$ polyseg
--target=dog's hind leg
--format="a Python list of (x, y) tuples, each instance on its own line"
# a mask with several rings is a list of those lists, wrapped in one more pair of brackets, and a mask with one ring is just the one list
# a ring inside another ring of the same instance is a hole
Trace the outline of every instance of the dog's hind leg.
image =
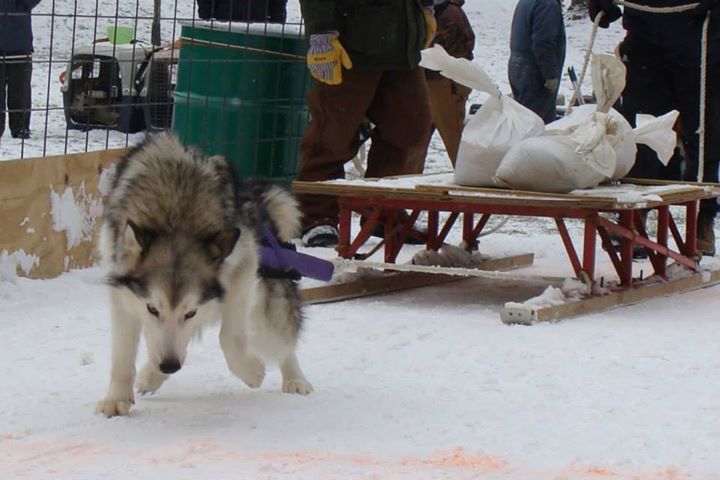
[(282, 391), (285, 393), (293, 393), (303, 395), (308, 395), (313, 391), (313, 387), (305, 377), (300, 367), (294, 351), (293, 350), (280, 364), (283, 382), (282, 385)]
[(141, 370), (138, 376), (136, 387), (137, 392), (143, 395), (155, 393), (160, 387), (170, 376), (161, 372), (160, 372), (156, 366), (150, 362), (147, 362)]
[(134, 402), (133, 385), (136, 373), (135, 364), (141, 329), (140, 323), (129, 314), (123, 306), (121, 295), (114, 287), (111, 291), (111, 324), (112, 346), (112, 363), (109, 388), (104, 399), (97, 404), (96, 411), (108, 417), (128, 415), (131, 407)]

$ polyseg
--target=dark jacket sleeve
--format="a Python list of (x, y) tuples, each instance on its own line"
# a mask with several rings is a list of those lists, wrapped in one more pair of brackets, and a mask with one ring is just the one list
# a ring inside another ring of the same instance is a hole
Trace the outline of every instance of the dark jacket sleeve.
[(338, 30), (335, 17), (335, 0), (300, 0), (302, 13), (305, 23), (306, 35), (311, 35), (316, 33), (320, 33), (325, 31)]
[(452, 57), (460, 58), (473, 59), (473, 51), (475, 43), (475, 36), (471, 26), (464, 12), (460, 6), (452, 3), (449, 3), (440, 7), (436, 7), (437, 32), (434, 43), (441, 45)]
[(558, 64), (558, 50), (563, 47), (557, 43), (559, 38), (564, 29), (561, 6), (557, 0), (542, 0), (535, 5), (532, 17), (532, 37), (531, 42), (533, 55), (544, 79), (549, 79), (557, 77), (558, 73), (562, 66)]

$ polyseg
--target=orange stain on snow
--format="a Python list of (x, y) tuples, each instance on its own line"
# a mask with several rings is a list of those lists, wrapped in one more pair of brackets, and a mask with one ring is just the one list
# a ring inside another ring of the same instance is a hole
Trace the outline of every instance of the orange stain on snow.
[(483, 455), (476, 455), (468, 454), (462, 446), (456, 446), (449, 452), (439, 452), (429, 457), (409, 457), (400, 462), (404, 466), (420, 466), (447, 469), (454, 468), (492, 470), (499, 470), (507, 468), (508, 464), (505, 460), (495, 457)]
[(599, 466), (588, 466), (590, 467), (576, 468), (569, 469), (571, 473), (582, 477), (580, 478), (607, 478), (616, 477), (620, 476), (620, 474)]
[(507, 468), (508, 464), (504, 459), (482, 455), (474, 455), (467, 453), (463, 447), (457, 446), (449, 451), (440, 451), (429, 456), (415, 456), (405, 457), (399, 460), (366, 455), (338, 454), (330, 452), (316, 452), (298, 451), (286, 453), (274, 452), (263, 453), (257, 456), (259, 460), (306, 466), (331, 463), (361, 466), (373, 466), (391, 470), (426, 469), (442, 470), (455, 469), (467, 469), (477, 471), (495, 471)]

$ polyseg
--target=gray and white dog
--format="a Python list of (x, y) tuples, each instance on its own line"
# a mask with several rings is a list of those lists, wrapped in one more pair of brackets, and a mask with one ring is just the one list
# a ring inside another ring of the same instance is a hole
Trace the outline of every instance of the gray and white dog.
[(112, 365), (108, 393), (96, 408), (106, 416), (127, 415), (134, 401), (133, 386), (136, 375), (135, 363), (141, 332), (145, 335), (149, 359), (138, 375), (136, 387), (139, 393), (154, 393), (170, 375), (180, 369), (185, 359), (189, 342), (208, 323), (219, 318), (221, 322), (219, 341), (229, 369), (252, 388), (260, 387), (264, 377), (266, 360), (279, 362), (283, 380), (282, 391), (307, 395), (313, 390), (300, 369), (295, 352), (302, 321), (300, 300), (296, 282), (288, 278), (269, 278), (259, 275), (260, 222), (265, 221), (280, 241), (289, 242), (299, 231), (300, 214), (294, 197), (281, 187), (263, 183), (242, 184), (235, 181), (228, 162), (221, 156), (206, 157), (186, 148), (172, 134), (161, 134), (149, 138), (129, 152), (120, 162), (102, 221), (100, 237), (100, 253), (109, 278), (112, 331)]

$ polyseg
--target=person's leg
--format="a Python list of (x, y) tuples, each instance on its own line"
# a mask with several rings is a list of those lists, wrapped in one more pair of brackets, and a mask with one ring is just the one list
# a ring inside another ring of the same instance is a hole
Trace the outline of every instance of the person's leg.
[(22, 136), (25, 132), (29, 132), (32, 100), (31, 95), (32, 65), (32, 58), (29, 54), (25, 59), (18, 59), (8, 63), (8, 74), (7, 103), (9, 112), (9, 126), (13, 137)]
[[(675, 108), (675, 95), (671, 80), (663, 66), (652, 60), (640, 55), (626, 55), (627, 61), (626, 85), (622, 98), (622, 113), (631, 125), (635, 128), (637, 114), (642, 113), (658, 116), (666, 113)], [(670, 167), (664, 167), (653, 150), (644, 145), (639, 145), (635, 163), (628, 177), (656, 179), (679, 180), (676, 162)]]
[[(344, 70), (342, 83), (334, 86), (318, 83), (313, 86), (308, 95), (308, 103), (311, 119), (304, 133), (300, 148), (300, 162), (297, 179), (301, 181), (319, 181), (344, 178), (344, 163), (355, 156), (359, 147), (359, 138), (358, 131), (375, 93), (376, 88), (382, 74), (378, 72), (356, 72)], [(303, 229), (322, 224), (337, 225), (338, 219), (338, 210), (337, 201), (333, 197), (317, 195), (298, 195), (303, 215)]]
[(452, 165), (455, 166), (465, 118), (465, 106), (471, 89), (444, 78), (428, 81), (429, 95), (434, 125), (438, 130), (445, 146)]
[(415, 156), (420, 149), (426, 149), (432, 122), (426, 80), (422, 68), (407, 71), (395, 71), (383, 72), (374, 98), (368, 110), (368, 117), (376, 126), (372, 138), (372, 142), (368, 155), (366, 177), (383, 177), (395, 175), (407, 174), (417, 168)]
[[(720, 160), (720, 101), (720, 88), (717, 83), (720, 79), (720, 65), (710, 65), (708, 69), (705, 104), (706, 112), (703, 170), (703, 177), (698, 180), (698, 172), (700, 136), (698, 132), (700, 120), (700, 68), (684, 68), (674, 67), (672, 70), (680, 114), (681, 137), (686, 154), (686, 162), (685, 179), (692, 181), (718, 182), (718, 171)], [(698, 218), (697, 245), (699, 251), (705, 255), (715, 255), (714, 221), (718, 211), (717, 199), (708, 199), (700, 202), (700, 209)]]
[(519, 103), (534, 112), (543, 119), (544, 123), (548, 123), (555, 120), (556, 106), (556, 93), (551, 92), (544, 87), (544, 80), (539, 69), (531, 62), (522, 58), (511, 57), (508, 67), (509, 79), (514, 99)]
[(5, 127), (5, 112), (7, 108), (6, 101), (7, 78), (6, 71), (6, 63), (3, 57), (4, 53), (0, 52), (0, 137), (3, 135)]
[[(677, 107), (680, 112), (681, 138), (687, 157), (687, 166), (685, 174), (687, 180), (698, 181), (699, 134), (700, 90), (700, 79), (699, 68), (684, 68), (674, 67), (673, 72), (673, 79), (676, 86)], [(720, 107), (718, 103), (720, 99), (720, 65), (710, 65), (708, 70), (705, 105), (706, 111), (705, 133), (704, 168), (702, 181), (709, 182), (718, 182), (718, 166), (720, 162)], [(701, 202), (701, 211), (714, 215), (718, 212), (717, 202), (713, 200)]]

